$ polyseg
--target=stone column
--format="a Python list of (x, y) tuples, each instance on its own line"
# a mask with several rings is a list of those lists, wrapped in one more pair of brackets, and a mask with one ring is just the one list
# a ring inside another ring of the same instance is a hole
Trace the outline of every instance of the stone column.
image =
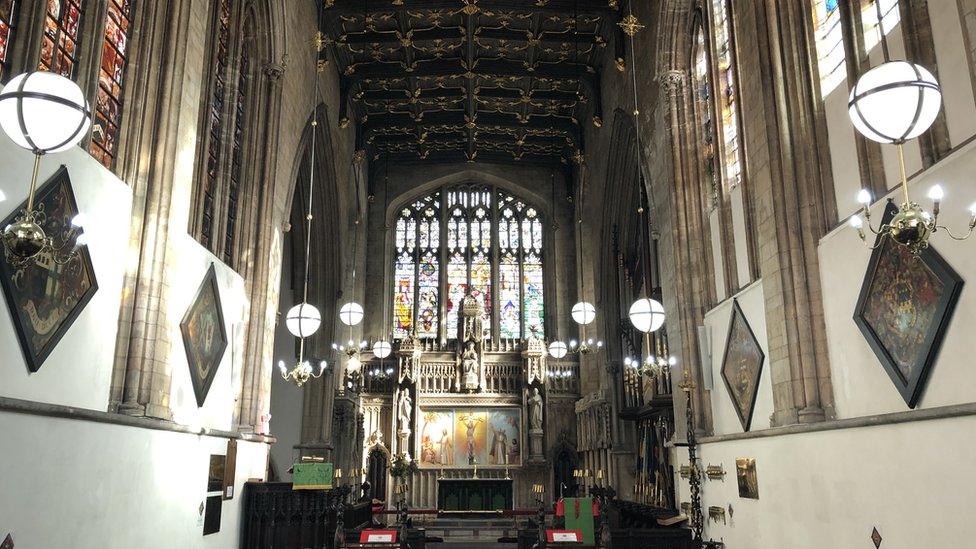
[(773, 383), (774, 425), (819, 422), (832, 415), (832, 398), (820, 282), (818, 248), (819, 240), (836, 221), (835, 201), (829, 172), (824, 171), (820, 156), (828, 153), (820, 147), (814, 123), (817, 103), (811, 59), (816, 53), (806, 25), (807, 9), (797, 4), (765, 0), (754, 0), (744, 3), (739, 13), (738, 50), (756, 52), (755, 63), (742, 66), (741, 89), (744, 145), (754, 199), (760, 270), (763, 282), (768, 343), (768, 363)]
[[(672, 70), (662, 75), (661, 80), (668, 107), (673, 176), (670, 208), (673, 214), (672, 234), (675, 263), (680, 266), (673, 281), (674, 293), (683, 299), (665, 301), (668, 317), (677, 320), (669, 323), (669, 332), (676, 331), (681, 336), (677, 350), (683, 368), (689, 368), (696, 380), (698, 389), (693, 393), (696, 431), (703, 435), (712, 431), (712, 412), (708, 392), (703, 389), (699, 352), (696, 339), (697, 327), (704, 323), (704, 314), (710, 304), (714, 286), (709, 283), (707, 254), (711, 253), (702, 245), (700, 235), (706, 230), (702, 223), (701, 213), (704, 203), (700, 188), (693, 177), (687, 175), (688, 163), (697, 161), (686, 154), (691, 147), (685, 140), (684, 106), (687, 99), (687, 75), (684, 71)], [(679, 429), (682, 433), (686, 427), (682, 424)], [(676, 414), (681, 415), (683, 410), (676, 410)]]
[[(186, 1), (147, 3), (141, 30), (141, 45), (127, 70), (129, 80), (139, 84), (128, 101), (127, 120), (139, 120), (139, 125), (130, 125), (125, 142), (125, 158), (118, 170), (133, 189), (133, 206), (130, 233), (130, 248), (135, 256), (126, 269), (124, 286), (130, 290), (123, 292), (111, 392), (110, 408), (126, 414), (171, 420), (170, 402), (171, 376), (169, 329), (174, 320), (167, 317), (168, 275), (167, 264), (174, 179), (178, 154), (189, 145), (181, 142), (180, 111), (184, 104), (184, 84), (197, 78), (187, 64), (187, 39), (194, 3)], [(173, 231), (185, 232), (184, 226)]]

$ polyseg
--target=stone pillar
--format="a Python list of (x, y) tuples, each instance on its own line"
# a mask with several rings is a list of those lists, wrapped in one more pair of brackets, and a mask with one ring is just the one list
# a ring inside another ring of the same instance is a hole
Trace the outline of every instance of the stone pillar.
[(818, 77), (808, 61), (816, 55), (807, 24), (808, 10), (801, 5), (768, 0), (747, 1), (738, 13), (738, 51), (756, 52), (755, 62), (742, 66), (741, 89), (744, 146), (753, 196), (760, 268), (763, 282), (768, 343), (767, 359), (773, 383), (774, 425), (820, 422), (834, 414), (820, 282), (818, 248), (819, 240), (836, 221), (836, 208), (829, 170), (824, 171), (821, 157), (827, 153), (816, 133), (817, 96), (814, 83)]
[[(668, 317), (677, 320), (669, 323), (669, 332), (676, 331), (681, 337), (676, 350), (683, 368), (690, 368), (699, 388), (693, 394), (696, 431), (703, 435), (712, 431), (712, 412), (708, 392), (703, 389), (699, 352), (696, 339), (697, 327), (704, 323), (704, 314), (711, 302), (714, 286), (709, 283), (707, 254), (711, 253), (702, 245), (700, 236), (705, 230), (701, 215), (704, 202), (700, 187), (686, 172), (688, 163), (697, 161), (686, 156), (690, 146), (684, 139), (687, 124), (683, 123), (687, 98), (687, 75), (684, 71), (672, 70), (662, 75), (661, 80), (668, 106), (673, 175), (671, 199), (673, 248), (675, 252), (675, 263), (683, 267), (676, 270), (673, 284), (676, 296), (691, 296), (695, 297), (665, 301)], [(686, 430), (682, 423), (680, 431)]]
[[(124, 159), (119, 167), (120, 174), (133, 188), (133, 206), (130, 230), (130, 248), (135, 256), (126, 269), (124, 286), (132, 291), (123, 292), (111, 390), (110, 408), (126, 414), (171, 420), (170, 402), (171, 376), (169, 328), (175, 320), (167, 317), (168, 275), (167, 260), (170, 244), (171, 203), (178, 155), (186, 145), (181, 141), (179, 109), (184, 106), (184, 84), (198, 78), (187, 65), (187, 38), (194, 4), (190, 2), (160, 2), (147, 4), (145, 12), (141, 15), (140, 46), (127, 71), (129, 80), (141, 84), (128, 102), (126, 119), (140, 121), (140, 125), (131, 125), (125, 140)], [(185, 227), (175, 227), (171, 231), (185, 234)]]

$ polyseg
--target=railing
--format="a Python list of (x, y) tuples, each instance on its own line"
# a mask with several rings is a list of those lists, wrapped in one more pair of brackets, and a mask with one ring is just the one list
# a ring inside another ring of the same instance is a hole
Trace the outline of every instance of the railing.
[(489, 363), (485, 365), (486, 385), (485, 391), (489, 393), (508, 394), (517, 394), (521, 392), (523, 384), (523, 377), (522, 365), (518, 363)]
[(421, 362), (417, 385), (418, 390), (423, 393), (447, 393), (451, 391), (456, 375), (456, 365), (453, 363), (437, 362)]
[[(330, 491), (318, 490), (307, 490), (293, 491), (291, 483), (269, 483), (247, 482), (243, 492), (244, 503), (241, 545), (242, 549), (268, 549), (302, 547), (322, 547), (331, 546), (337, 523), (335, 505), (337, 497), (345, 497), (349, 492), (347, 488)], [(347, 506), (344, 515), (345, 530), (355, 529), (368, 525), (371, 519), (371, 510), (367, 501)]]
[(546, 383), (550, 393), (571, 394), (578, 394), (579, 382), (579, 364), (575, 362), (558, 362), (554, 360), (549, 362), (547, 369), (547, 374)]

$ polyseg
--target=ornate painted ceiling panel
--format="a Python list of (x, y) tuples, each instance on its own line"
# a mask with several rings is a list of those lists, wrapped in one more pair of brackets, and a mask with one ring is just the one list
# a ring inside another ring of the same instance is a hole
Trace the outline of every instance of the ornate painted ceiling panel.
[(536, 163), (565, 163), (581, 147), (583, 120), (602, 125), (600, 74), (604, 59), (622, 59), (622, 53), (606, 54), (610, 44), (621, 45), (617, 0), (324, 0), (324, 45), (336, 60), (341, 76), (341, 124), (359, 123), (361, 144), (375, 156), (388, 154), (391, 159), (453, 161), (522, 161)]

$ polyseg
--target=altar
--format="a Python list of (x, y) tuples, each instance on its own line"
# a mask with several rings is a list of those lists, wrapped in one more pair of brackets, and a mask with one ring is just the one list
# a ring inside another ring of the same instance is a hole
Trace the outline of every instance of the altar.
[(438, 479), (437, 483), (438, 491), (437, 501), (439, 511), (491, 511), (508, 510), (513, 508), (513, 481), (509, 479), (470, 479)]

